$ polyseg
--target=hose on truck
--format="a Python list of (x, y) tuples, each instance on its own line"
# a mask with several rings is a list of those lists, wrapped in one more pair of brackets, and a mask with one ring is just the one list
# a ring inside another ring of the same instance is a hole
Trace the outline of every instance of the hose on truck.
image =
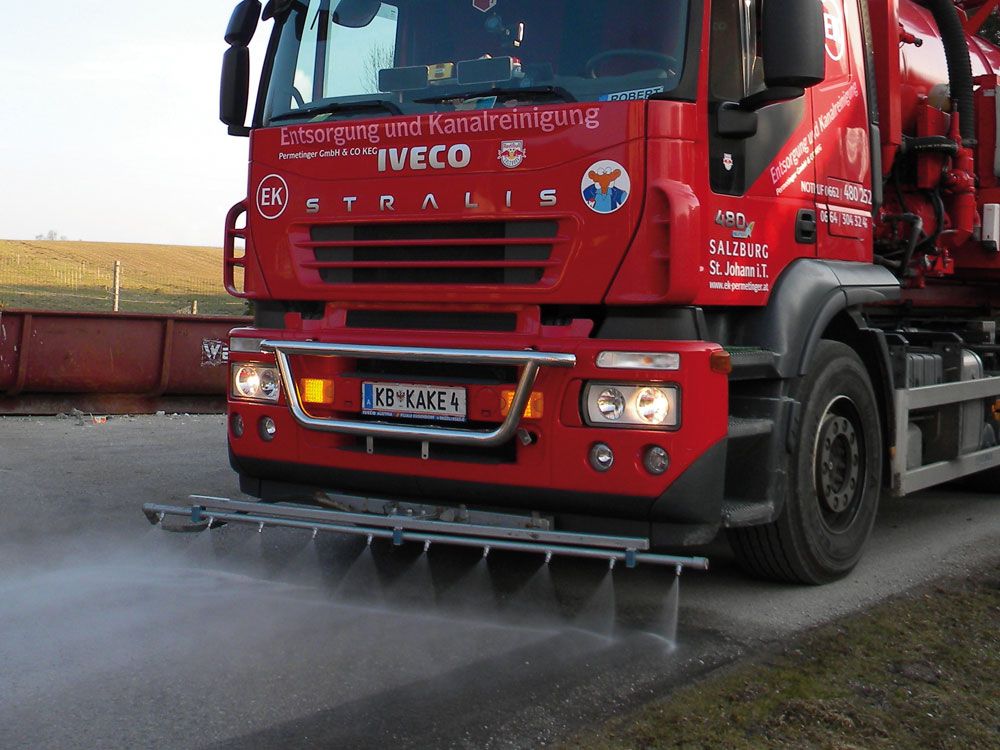
[(975, 141), (975, 129), (973, 87), (971, 60), (966, 34), (956, 6), (952, 0), (923, 0), (925, 6), (930, 10), (939, 29), (945, 52), (950, 86), (950, 96), (957, 104), (960, 121), (960, 130), (964, 145), (971, 146)]

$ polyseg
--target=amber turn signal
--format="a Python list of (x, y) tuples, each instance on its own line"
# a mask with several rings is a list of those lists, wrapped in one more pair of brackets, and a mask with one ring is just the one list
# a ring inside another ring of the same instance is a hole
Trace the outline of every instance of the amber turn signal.
[(727, 351), (721, 350), (711, 353), (709, 362), (710, 369), (715, 372), (727, 375), (731, 374), (733, 370), (731, 356)]
[(330, 380), (310, 378), (305, 378), (300, 381), (300, 390), (302, 402), (306, 404), (332, 404), (334, 396), (334, 382)]
[[(528, 419), (538, 419), (542, 417), (544, 412), (544, 398), (542, 393), (538, 392), (533, 392), (529, 398), (528, 403), (523, 416)], [(504, 391), (501, 395), (501, 410), (502, 416), (506, 417), (509, 413), (515, 396), (515, 391)]]

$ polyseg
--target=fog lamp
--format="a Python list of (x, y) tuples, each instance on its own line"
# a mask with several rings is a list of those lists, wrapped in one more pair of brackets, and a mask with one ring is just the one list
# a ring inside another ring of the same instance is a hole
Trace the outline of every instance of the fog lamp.
[(263, 417), (259, 423), (259, 432), (262, 439), (269, 442), (275, 439), (277, 429), (275, 421), (270, 417)]
[(603, 473), (611, 469), (614, 463), (614, 453), (609, 445), (602, 443), (597, 443), (591, 448), (589, 456), (590, 464), (595, 470)]
[(244, 434), (245, 430), (245, 424), (242, 415), (235, 413), (231, 417), (230, 421), (232, 434), (237, 438), (241, 438)]
[(669, 456), (666, 450), (658, 446), (651, 446), (645, 451), (643, 463), (646, 469), (651, 475), (661, 475), (665, 473), (669, 467)]

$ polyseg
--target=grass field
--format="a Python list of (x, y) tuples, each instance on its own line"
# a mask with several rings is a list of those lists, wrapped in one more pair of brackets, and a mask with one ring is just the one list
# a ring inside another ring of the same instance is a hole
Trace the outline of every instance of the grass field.
[(923, 748), (938, 750), (994, 750), (1000, 746), (1000, 692), (997, 688), (1000, 663), (1000, 562), (967, 577), (946, 579), (810, 633), (776, 652), (740, 663), (595, 730), (583, 733), (564, 746), (575, 750), (720, 749), (733, 750), (825, 748), (840, 750)]
[(246, 304), (227, 295), (222, 285), (222, 250), (218, 248), (114, 243), (0, 240), (0, 307), (76, 311), (108, 311), (112, 310), (113, 268), (116, 260), (122, 263), (120, 309), (124, 312), (149, 312), (172, 313), (191, 312), (192, 302), (197, 301), (199, 314), (243, 314)]

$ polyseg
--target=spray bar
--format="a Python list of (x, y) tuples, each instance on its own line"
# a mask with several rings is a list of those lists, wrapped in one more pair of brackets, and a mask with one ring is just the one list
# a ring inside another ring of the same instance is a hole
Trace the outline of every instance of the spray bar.
[[(219, 517), (214, 511), (247, 513), (298, 520), (367, 525), (392, 529), (403, 528), (409, 531), (422, 531), (533, 542), (544, 541), (551, 544), (592, 546), (614, 548), (630, 548), (646, 552), (650, 547), (647, 539), (636, 537), (623, 537), (561, 532), (523, 526), (527, 517), (519, 517), (502, 514), (491, 514), (494, 521), (488, 524), (477, 520), (486, 516), (475, 511), (467, 511), (470, 521), (447, 521), (436, 518), (432, 514), (414, 515), (422, 509), (430, 510), (430, 506), (410, 505), (411, 513), (348, 510), (300, 505), (288, 503), (270, 504), (194, 495), (189, 498), (195, 505), (204, 509), (203, 514)], [(346, 495), (326, 495), (330, 499), (350, 507), (362, 498)]]
[(492, 549), (544, 554), (548, 562), (554, 556), (562, 556), (603, 560), (613, 565), (621, 560), (630, 569), (641, 563), (673, 567), (679, 572), (683, 567), (708, 570), (707, 558), (665, 555), (648, 552), (649, 540), (641, 537), (614, 537), (599, 535), (479, 526), (404, 517), (344, 512), (284, 504), (268, 504), (195, 496), (192, 506), (144, 504), (143, 511), (150, 523), (157, 525), (169, 516), (183, 518), (206, 529), (222, 523), (234, 523), (255, 526), (260, 532), (266, 527), (285, 527), (312, 531), (315, 536), (319, 531), (390, 540), (398, 546), (408, 542), (423, 544), (426, 548), (433, 544), (481, 548), (487, 556)]

